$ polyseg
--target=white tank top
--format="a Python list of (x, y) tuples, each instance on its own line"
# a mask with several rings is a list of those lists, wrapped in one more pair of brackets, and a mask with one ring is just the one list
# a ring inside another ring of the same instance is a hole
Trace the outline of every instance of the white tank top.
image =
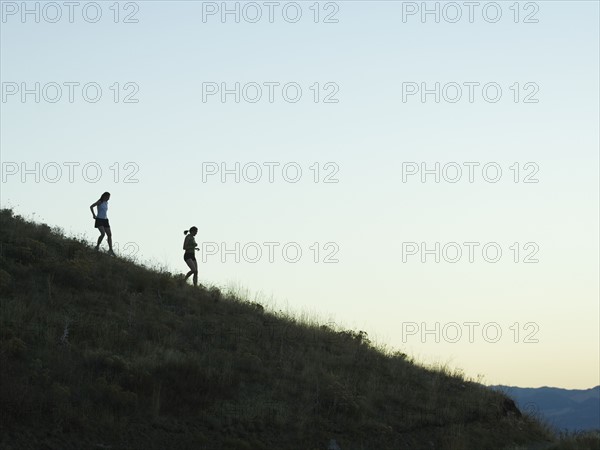
[(108, 203), (105, 201), (98, 204), (98, 211), (97, 218), (102, 219), (107, 219), (107, 217)]

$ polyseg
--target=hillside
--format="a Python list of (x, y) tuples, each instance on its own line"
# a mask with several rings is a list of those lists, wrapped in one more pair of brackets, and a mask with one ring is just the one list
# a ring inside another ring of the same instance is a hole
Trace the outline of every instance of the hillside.
[(413, 449), (525, 449), (534, 443), (550, 443), (553, 437), (544, 425), (521, 413), (507, 396), (455, 374), (424, 369), (402, 353), (375, 348), (363, 331), (336, 330), (265, 310), (262, 306), (213, 289), (195, 288), (183, 282), (182, 276), (158, 271), (95, 251), (88, 243), (66, 237), (46, 225), (29, 222), (5, 209), (0, 212), (0, 406), (0, 449), (322, 449)]

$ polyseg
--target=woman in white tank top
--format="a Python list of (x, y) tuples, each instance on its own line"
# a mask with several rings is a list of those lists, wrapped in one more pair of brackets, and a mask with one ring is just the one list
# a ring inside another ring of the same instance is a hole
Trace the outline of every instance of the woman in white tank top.
[[(95, 220), (95, 227), (99, 230), (100, 234), (96, 245), (95, 250), (99, 250), (99, 247), (106, 234), (109, 247), (109, 254), (114, 255), (112, 244), (112, 235), (107, 215), (108, 205), (108, 201), (110, 198), (110, 192), (104, 192), (98, 201), (92, 204), (90, 208), (92, 215)], [(93, 207), (97, 207), (97, 215), (94, 211)]]

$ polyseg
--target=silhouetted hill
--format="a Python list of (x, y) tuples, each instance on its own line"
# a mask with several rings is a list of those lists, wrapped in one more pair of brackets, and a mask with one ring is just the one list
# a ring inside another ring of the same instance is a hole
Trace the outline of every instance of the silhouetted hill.
[(96, 252), (84, 241), (67, 237), (46, 225), (29, 222), (5, 209), (0, 212), (0, 449), (269, 449), (377, 449), (471, 449), (480, 450), (550, 448), (552, 436), (543, 424), (520, 412), (507, 396), (446, 370), (431, 371), (414, 363), (404, 353), (375, 348), (364, 331), (336, 330), (313, 322), (263, 310), (262, 306), (213, 289), (195, 288), (184, 283), (182, 277)]

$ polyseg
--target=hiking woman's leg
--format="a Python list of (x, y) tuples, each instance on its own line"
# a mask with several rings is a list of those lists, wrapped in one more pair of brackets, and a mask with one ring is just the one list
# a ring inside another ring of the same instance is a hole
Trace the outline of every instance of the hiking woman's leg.
[(109, 252), (112, 253), (113, 253), (112, 240), (112, 233), (110, 227), (106, 227), (105, 230), (107, 236), (107, 240), (109, 245)]
[(190, 270), (186, 276), (186, 281), (189, 277), (189, 276), (193, 275), (193, 281), (194, 285), (197, 285), (197, 281), (198, 275), (197, 265), (196, 261), (190, 258), (186, 260), (186, 262), (190, 268)]
[(98, 250), (101, 243), (103, 239), (105, 234), (106, 234), (105, 230), (103, 226), (99, 226), (97, 227), (100, 233), (100, 235), (97, 241), (96, 250)]

